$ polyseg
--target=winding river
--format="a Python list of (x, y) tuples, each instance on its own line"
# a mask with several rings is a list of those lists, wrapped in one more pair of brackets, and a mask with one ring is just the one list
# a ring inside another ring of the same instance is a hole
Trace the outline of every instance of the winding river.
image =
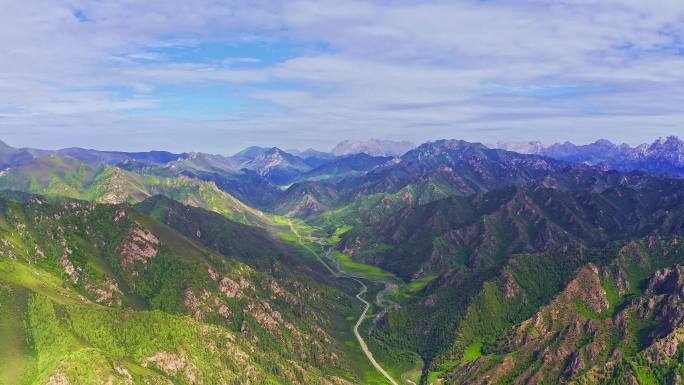
[[(290, 219), (288, 223), (291, 230), (299, 240), (299, 243), (316, 257), (320, 263), (324, 265), (329, 272), (334, 276), (338, 278), (342, 278), (351, 279), (360, 285), (360, 291), (356, 294), (356, 298), (365, 306), (354, 326), (353, 332), (363, 352), (368, 360), (378, 372), (382, 374), (392, 385), (400, 385), (376, 360), (368, 347), (366, 342), (358, 331), (365, 318), (370, 307), (370, 303), (361, 296), (367, 292), (367, 286), (361, 281), (362, 277), (351, 275), (344, 271), (338, 263), (335, 270), (314, 250), (306, 245), (302, 240), (301, 236), (293, 225)], [(382, 297), (387, 288), (378, 293), (377, 301), (381, 302), (383, 301), (390, 302)], [(326, 258), (329, 258), (332, 248), (329, 248), (326, 253)]]

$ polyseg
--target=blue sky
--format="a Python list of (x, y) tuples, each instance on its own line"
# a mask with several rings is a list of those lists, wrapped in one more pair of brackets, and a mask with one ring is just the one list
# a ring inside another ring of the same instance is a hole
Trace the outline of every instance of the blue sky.
[(638, 145), (664, 135), (684, 135), (684, 3), (680, 1), (601, 0), (553, 1), (522, 0), (458, 1), (298, 1), (187, 1), (172, 0), (128, 1), (46, 0), (9, 3), (0, 18), (0, 138), (15, 146), (51, 148), (73, 146), (128, 150), (160, 149), (230, 153), (249, 145), (275, 145), (285, 148), (329, 148), (342, 139), (384, 138), (417, 142), (441, 138), (457, 138), (488, 143), (531, 140), (588, 142), (601, 138)]

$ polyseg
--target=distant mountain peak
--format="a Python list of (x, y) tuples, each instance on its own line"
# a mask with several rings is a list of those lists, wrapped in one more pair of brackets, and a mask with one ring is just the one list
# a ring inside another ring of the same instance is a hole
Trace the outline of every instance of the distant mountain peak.
[(433, 142), (429, 142), (435, 145), (450, 149), (468, 149), (472, 148), (481, 149), (485, 149), (489, 148), (481, 143), (475, 142), (469, 142), (464, 140), (456, 139), (444, 139)]
[(234, 159), (238, 160), (242, 160), (251, 159), (269, 150), (270, 149), (266, 147), (254, 146), (250, 146), (238, 152), (231, 156)]
[(272, 147), (267, 149), (253, 158), (252, 161), (263, 160), (267, 159), (272, 161), (283, 162), (285, 161), (295, 163), (301, 162), (300, 158), (294, 155), (284, 151), (276, 147)]
[(272, 154), (282, 155), (280, 156), (287, 154), (287, 155), (293, 155), (286, 152), (277, 147), (270, 147), (265, 153), (265, 154), (274, 155)]
[(681, 147), (684, 145), (684, 141), (682, 141), (679, 137), (672, 135), (669, 136), (661, 137), (656, 140), (651, 146), (652, 147), (658, 145), (672, 148), (676, 148)]
[(605, 169), (613, 169), (621, 171), (632, 171), (637, 170), (653, 172), (674, 174), (684, 176), (684, 141), (674, 135), (660, 137), (650, 144), (643, 144), (633, 147), (627, 144), (616, 144), (606, 139), (600, 139), (592, 143), (581, 145), (576, 145), (570, 142), (558, 143), (547, 146), (529, 146), (521, 147), (514, 143), (497, 143), (498, 148), (527, 153), (541, 155), (561, 160), (592, 165), (600, 165)]
[(330, 159), (335, 157), (335, 155), (331, 153), (327, 152), (319, 151), (312, 148), (309, 148), (296, 155), (297, 155), (305, 159), (313, 157), (326, 158)]
[(595, 140), (594, 145), (596, 145), (610, 147), (614, 147), (615, 145), (614, 143), (606, 139), (600, 139), (596, 141)]
[(418, 157), (418, 159), (423, 159), (438, 155), (446, 152), (453, 153), (463, 153), (471, 151), (476, 152), (489, 149), (488, 147), (480, 143), (473, 143), (462, 140), (450, 139), (443, 139), (435, 141), (427, 142), (406, 153), (402, 158), (411, 158)]
[(537, 140), (531, 141), (525, 141), (503, 142), (498, 142), (492, 145), (487, 146), (491, 148), (496, 148), (519, 153), (524, 154), (535, 154), (539, 152), (539, 151), (546, 146), (542, 142)]
[(338, 156), (349, 155), (357, 153), (365, 153), (374, 156), (398, 156), (402, 155), (411, 149), (415, 147), (414, 143), (406, 141), (399, 141), (375, 139), (368, 140), (345, 140), (337, 144), (331, 151), (334, 155)]
[(10, 152), (12, 151), (16, 151), (16, 149), (5, 142), (1, 140), (0, 141), (0, 153)]

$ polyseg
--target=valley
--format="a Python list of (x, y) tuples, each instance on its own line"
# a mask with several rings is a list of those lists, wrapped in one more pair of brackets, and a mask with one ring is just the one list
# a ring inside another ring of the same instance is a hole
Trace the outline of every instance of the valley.
[[(0, 382), (27, 385), (93, 383), (140, 384), (234, 384), (409, 385), (557, 383), (600, 385), (631, 375), (639, 385), (677, 378), (682, 367), (677, 356), (684, 305), (677, 295), (680, 265), (684, 264), (684, 180), (663, 173), (623, 172), (530, 154), (521, 154), (457, 140), (428, 142), (396, 157), (327, 155), (314, 151), (315, 161), (274, 149), (250, 148), (233, 157), (184, 156), (89, 152), (84, 160), (52, 154), (25, 159), (0, 174), (0, 304), (7, 310), (0, 327), (5, 344)], [(258, 169), (264, 161), (269, 167), (224, 183), (235, 171), (232, 161)], [(250, 202), (270, 201), (256, 208), (230, 194), (235, 188), (252, 195)], [(117, 160), (117, 165), (91, 162), (99, 157)]]
[[(353, 327), (353, 332), (360, 346), (363, 353), (375, 369), (392, 385), (398, 385), (395, 379), (377, 362), (364, 339), (359, 332), (359, 328), (366, 319), (367, 314), (371, 306), (369, 302), (362, 297), (368, 292), (368, 287), (361, 281), (369, 278), (366, 276), (352, 275), (340, 268), (340, 262), (337, 260), (333, 261), (331, 256), (332, 246), (327, 247), (323, 258), (315, 251), (305, 244), (302, 238), (289, 220), (290, 229), (298, 239), (301, 245), (309, 250), (326, 268), (333, 275), (338, 278), (350, 279), (359, 285), (360, 290), (355, 296), (364, 306), (363, 310), (359, 316)], [(383, 297), (384, 288), (376, 296), (376, 302), (381, 305), (384, 302)], [(373, 282), (386, 285), (390, 282), (380, 281)], [(322, 246), (322, 241), (318, 240), (313, 241)], [(331, 262), (335, 267), (329, 267)]]
[(0, 385), (684, 385), (684, 1), (588, 0), (387, 1), (243, 0), (26, 0), (4, 2), (0, 16)]

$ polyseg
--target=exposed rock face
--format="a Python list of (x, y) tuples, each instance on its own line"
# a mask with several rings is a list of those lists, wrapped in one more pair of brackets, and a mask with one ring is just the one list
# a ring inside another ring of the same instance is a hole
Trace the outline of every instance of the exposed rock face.
[(119, 211), (118, 209), (113, 219), (115, 221), (113, 222), (118, 222), (122, 219), (126, 217), (126, 212), (124, 209), (120, 209)]
[(116, 282), (111, 279), (106, 279), (100, 282), (93, 282), (89, 279), (86, 279), (83, 286), (90, 293), (94, 296), (95, 302), (101, 304), (109, 306), (121, 306), (123, 294)]
[(673, 268), (660, 269), (649, 279), (647, 289), (653, 293), (661, 294), (664, 293), (674, 295), (678, 295), (680, 299), (684, 299), (684, 267), (680, 266), (677, 266)]
[[(656, 338), (668, 335), (684, 324), (684, 287), (684, 266), (676, 266), (672, 268), (667, 268), (659, 270), (648, 280), (647, 291), (651, 296), (647, 300), (643, 300), (643, 307), (639, 309), (642, 316), (653, 318), (659, 322), (652, 332), (652, 337)], [(671, 357), (671, 351), (667, 349), (666, 356)]]
[(227, 318), (231, 316), (231, 312), (229, 308), (225, 305), (222, 303), (218, 303), (218, 310), (219, 314), (225, 318)]
[(159, 352), (156, 353), (152, 356), (147, 358), (143, 364), (144, 368), (150, 365), (154, 366), (166, 374), (171, 376), (175, 376), (182, 373), (190, 384), (204, 384), (204, 383), (196, 367), (189, 361), (186, 353), (181, 349), (179, 353)]
[[(131, 270), (135, 264), (146, 265), (149, 259), (154, 257), (158, 254), (159, 239), (149, 231), (136, 224), (129, 229), (128, 237), (118, 246), (117, 250), (121, 256), (121, 266), (127, 270)], [(132, 271), (132, 275), (138, 275), (138, 271)]]
[(225, 298), (207, 290), (203, 290), (201, 293), (197, 293), (190, 288), (186, 288), (183, 295), (183, 303), (186, 308), (195, 319), (199, 321), (204, 320), (209, 314), (217, 314), (226, 319), (232, 319), (233, 314), (228, 306)]
[(79, 278), (79, 274), (77, 270), (71, 262), (68, 256), (64, 255), (60, 260), (60, 262), (64, 270), (67, 274), (72, 283), (75, 284), (78, 282)]
[[(506, 379), (507, 383), (520, 384), (556, 382), (578, 384), (595, 384), (617, 376), (630, 384), (639, 384), (638, 378), (654, 368), (664, 371), (677, 369), (684, 336), (684, 266), (677, 266), (656, 270), (644, 283), (642, 291), (636, 295), (627, 290), (637, 284), (628, 280), (628, 263), (646, 263), (638, 259), (643, 251), (633, 243), (621, 249), (622, 256), (611, 266), (600, 268), (591, 263), (579, 269), (575, 277), (555, 299), (531, 318), (517, 325), (498, 345), (497, 352), (505, 354), (500, 361), (485, 355), (471, 363), (458, 365), (447, 378), (447, 383), (490, 384)], [(651, 242), (652, 249), (660, 247), (658, 242)], [(617, 292), (609, 295), (607, 287)], [(622, 304), (610, 301), (621, 300)], [(503, 287), (504, 293), (510, 289)]]
[[(271, 280), (269, 284), (269, 288), (272, 294), (271, 299), (281, 298), (291, 305), (300, 305), (301, 301), (294, 295), (288, 291), (282, 288), (275, 280)], [(301, 288), (305, 290), (305, 288)]]
[(71, 385), (71, 383), (68, 378), (65, 374), (61, 372), (57, 372), (57, 373), (51, 376), (48, 380), (46, 384), (47, 385)]
[(227, 277), (223, 277), (219, 283), (219, 290), (223, 293), (229, 298), (241, 298), (242, 294), (241, 293), (242, 286), (237, 282)]
[(260, 303), (250, 302), (246, 305), (244, 310), (245, 314), (251, 317), (261, 326), (265, 329), (280, 337), (282, 337), (281, 331), (279, 325), (283, 323), (282, 315), (277, 311), (272, 309), (268, 302), (262, 302)]
[(192, 290), (188, 288), (184, 292), (184, 305), (192, 312), (195, 319), (198, 320), (202, 320), (201, 303)]
[(505, 287), (504, 296), (507, 299), (512, 299), (519, 292), (517, 284), (512, 276), (509, 272), (505, 272), (507, 273), (504, 273), (506, 281)]
[(563, 378), (573, 378), (583, 370), (585, 369), (586, 365), (583, 356), (577, 352), (574, 352), (570, 358), (570, 362), (563, 373)]
[(106, 192), (99, 200), (104, 203), (117, 204), (126, 202), (128, 198), (127, 179), (123, 170), (117, 168), (113, 168)]

